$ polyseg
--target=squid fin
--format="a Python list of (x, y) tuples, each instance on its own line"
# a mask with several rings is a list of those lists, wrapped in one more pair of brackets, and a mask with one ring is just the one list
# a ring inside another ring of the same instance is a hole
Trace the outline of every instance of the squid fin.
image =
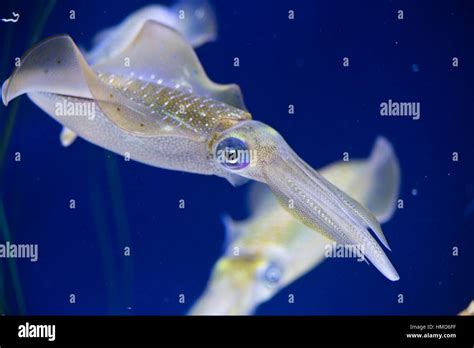
[(385, 138), (381, 136), (377, 138), (372, 150), (365, 172), (365, 180), (369, 180), (371, 184), (369, 189), (366, 193), (363, 204), (374, 214), (381, 223), (388, 221), (394, 214), (399, 193), (400, 185), (400, 169), (398, 160), (394, 150), (390, 142)]
[(93, 97), (88, 86), (87, 77), (94, 74), (89, 68), (82, 55), (77, 47), (69, 36), (65, 35), (60, 35), (49, 38), (35, 46), (24, 55), (21, 66), (16, 68), (9, 79), (5, 81), (2, 87), (2, 99), (5, 106), (10, 101), (21, 94), (41, 92), (75, 96), (83, 98), (92, 99)]
[[(132, 72), (146, 81), (153, 81), (153, 79), (160, 79), (171, 88), (177, 85), (190, 89), (195, 94), (215, 99), (240, 109), (246, 110), (239, 86), (234, 84), (223, 85), (212, 82), (206, 74), (193, 49), (177, 31), (156, 21), (148, 20), (142, 27), (138, 34), (124, 51), (100, 63), (93, 66), (96, 71), (127, 76)], [(123, 61), (129, 61), (131, 66), (125, 66)]]
[[(102, 81), (87, 63), (84, 57), (72, 39), (65, 34), (47, 39), (31, 49), (22, 60), (22, 65), (15, 69), (11, 77), (2, 86), (2, 98), (5, 105), (12, 99), (19, 95), (27, 93), (32, 95), (39, 92), (50, 93), (94, 100), (103, 112), (114, 124), (128, 132), (139, 134), (143, 136), (155, 136), (164, 134), (163, 127), (149, 111), (145, 106), (135, 102), (115, 90), (110, 86)], [(175, 135), (189, 138), (195, 135), (183, 131), (176, 130)]]

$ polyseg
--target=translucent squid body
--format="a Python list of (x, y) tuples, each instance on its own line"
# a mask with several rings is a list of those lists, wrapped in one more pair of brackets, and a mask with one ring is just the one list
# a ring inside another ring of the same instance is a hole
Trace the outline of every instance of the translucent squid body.
[(48, 38), (31, 49), (23, 58), (21, 64), (2, 85), (2, 98), (5, 105), (18, 96), (26, 93), (34, 103), (65, 127), (91, 143), (143, 163), (162, 168), (223, 177), (235, 185), (250, 179), (267, 184), (284, 209), (311, 229), (321, 232), (340, 243), (363, 245), (366, 257), (390, 280), (399, 280), (398, 274), (369, 230), (373, 231), (382, 243), (389, 247), (377, 220), (371, 212), (322, 176), (301, 159), (288, 145), (278, 132), (266, 124), (253, 120), (246, 108), (238, 85), (219, 85), (209, 80), (194, 51), (181, 34), (165, 25), (150, 20), (145, 22), (128, 46), (90, 65), (70, 36), (64, 35)]
[[(271, 191), (263, 184), (254, 183), (250, 190), (249, 199), (251, 215), (248, 219), (241, 221), (234, 221), (225, 215), (224, 219), (227, 235), (227, 243), (224, 254), (216, 263), (205, 291), (193, 306), (189, 314), (194, 315), (248, 315), (254, 313), (258, 306), (271, 298), (282, 289), (307, 273), (328, 257), (328, 250), (333, 247), (332, 241), (302, 224), (280, 206)], [(328, 180), (349, 194), (355, 199), (371, 209), (381, 223), (387, 222), (392, 216), (395, 210), (399, 192), (400, 180), (399, 162), (391, 145), (384, 137), (379, 137), (375, 143), (370, 157), (364, 160), (352, 159), (347, 162), (337, 162), (321, 168), (320, 173)]]

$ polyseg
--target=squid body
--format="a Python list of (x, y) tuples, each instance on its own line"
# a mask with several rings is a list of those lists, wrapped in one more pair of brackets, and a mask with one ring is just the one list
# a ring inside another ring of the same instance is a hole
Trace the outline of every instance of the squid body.
[(388, 248), (379, 223), (371, 212), (304, 162), (289, 146), (278, 132), (266, 124), (253, 120), (246, 108), (239, 87), (233, 84), (225, 85), (214, 83), (208, 78), (193, 49), (181, 34), (168, 26), (153, 20), (146, 20), (132, 39), (128, 39), (120, 50), (109, 51), (92, 59), (84, 55), (68, 35), (55, 36), (42, 41), (26, 53), (18, 66), (2, 85), (2, 98), (5, 105), (24, 93), (38, 106), (62, 125), (87, 141), (116, 153), (155, 167), (223, 177), (235, 186), (250, 179), (267, 185), (283, 207), (293, 216), (311, 229), (322, 233), (339, 243), (363, 245), (365, 256), (389, 279), (396, 280), (400, 277), (369, 230)]

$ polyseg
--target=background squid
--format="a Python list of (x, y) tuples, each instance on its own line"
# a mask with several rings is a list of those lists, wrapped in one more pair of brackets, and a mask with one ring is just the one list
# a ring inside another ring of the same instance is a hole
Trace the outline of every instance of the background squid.
[[(5, 105), (14, 98), (26, 93), (33, 102), (65, 127), (90, 142), (116, 153), (155, 167), (223, 177), (235, 186), (249, 179), (267, 184), (283, 208), (308, 227), (323, 234), (342, 244), (358, 244), (364, 247), (365, 256), (390, 280), (399, 280), (398, 274), (369, 230), (373, 231), (380, 241), (388, 248), (388, 244), (377, 220), (369, 210), (326, 179), (297, 156), (277, 131), (265, 124), (254, 120), (246, 109), (238, 86), (216, 84), (208, 78), (193, 49), (176, 30), (152, 20), (147, 20), (134, 37), (120, 52), (109, 53), (91, 64), (68, 35), (61, 35), (48, 38), (28, 51), (10, 77), (2, 85), (2, 98)], [(94, 117), (58, 114), (55, 105), (66, 102), (76, 104), (93, 103)]]

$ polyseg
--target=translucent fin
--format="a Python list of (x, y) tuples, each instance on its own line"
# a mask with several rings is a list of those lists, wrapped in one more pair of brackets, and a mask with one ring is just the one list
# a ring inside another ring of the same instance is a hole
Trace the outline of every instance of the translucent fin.
[(21, 66), (16, 68), (9, 79), (5, 81), (2, 87), (2, 96), (3, 102), (6, 106), (10, 100), (22, 94), (40, 92), (68, 95), (89, 99), (93, 98), (86, 82), (86, 75), (93, 74), (88, 67), (79, 50), (72, 40), (69, 36), (62, 35), (49, 38), (40, 43), (27, 52), (23, 58)]
[[(18, 95), (25, 93), (33, 94), (37, 92), (50, 93), (67, 96), (93, 99), (108, 118), (119, 127), (128, 132), (146, 136), (170, 135), (163, 128), (159, 115), (151, 115), (148, 108), (143, 105), (133, 101), (100, 80), (95, 72), (90, 68), (79, 50), (71, 38), (65, 34), (47, 39), (31, 49), (22, 60), (22, 65), (14, 71), (10, 79), (5, 82), (2, 89), (2, 96), (5, 104)], [(184, 129), (174, 129), (171, 135), (196, 140), (201, 140), (201, 134), (188, 132)]]
[(77, 138), (77, 134), (75, 133), (71, 130), (66, 127), (63, 127), (60, 134), (60, 141), (63, 147), (67, 147), (71, 145)]
[(394, 214), (399, 193), (400, 185), (400, 169), (397, 157), (390, 142), (385, 137), (377, 137), (365, 170), (365, 180), (370, 181), (371, 184), (364, 198), (364, 204), (377, 218), (382, 223), (388, 221)]
[[(171, 87), (178, 85), (191, 89), (193, 93), (215, 99), (240, 109), (246, 110), (240, 89), (236, 84), (223, 85), (214, 83), (208, 78), (195, 53), (192, 48), (178, 32), (169, 27), (154, 21), (149, 20), (143, 26), (140, 31), (128, 47), (120, 53), (101, 63), (94, 66), (96, 71), (119, 75), (128, 76), (132, 73), (146, 81), (157, 81), (153, 79), (161, 79), (163, 83)], [(124, 63), (129, 61), (129, 66)]]

